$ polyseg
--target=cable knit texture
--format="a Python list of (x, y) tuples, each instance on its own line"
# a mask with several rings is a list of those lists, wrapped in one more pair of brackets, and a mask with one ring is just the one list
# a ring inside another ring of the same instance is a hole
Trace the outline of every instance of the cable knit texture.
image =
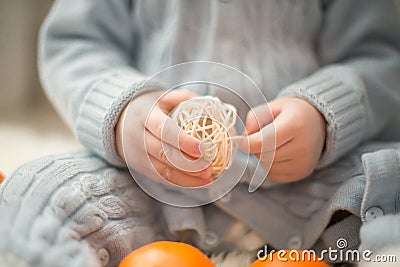
[(149, 197), (138, 188), (129, 174), (124, 171), (111, 168), (101, 159), (85, 153), (46, 158), (41, 159), (22, 167), (6, 180), (0, 189), (0, 262), (2, 267), (30, 266), (51, 267), (61, 266), (76, 267), (116, 266), (122, 258), (134, 249), (154, 240), (157, 226), (154, 216), (157, 207)]
[[(381, 161), (399, 161), (400, 144), (371, 143), (360, 148), (331, 166), (315, 173), (312, 177), (292, 184), (278, 185), (258, 190), (249, 199), (246, 185), (240, 184), (231, 193), (228, 201), (223, 199), (204, 208), (179, 208), (162, 205), (149, 197), (138, 187), (127, 171), (116, 169), (95, 155), (83, 153), (43, 158), (30, 163), (15, 171), (0, 187), (0, 261), (4, 267), (97, 266), (115, 266), (125, 256), (135, 248), (158, 239), (176, 238), (185, 231), (202, 238), (194, 240), (198, 246), (210, 251), (217, 251), (225, 246), (223, 239), (236, 217), (278, 249), (291, 248), (304, 249), (312, 247), (319, 251), (328, 247), (334, 248), (339, 237), (348, 240), (348, 249), (356, 249), (360, 243), (358, 235), (362, 219), (370, 207), (379, 206), (386, 215), (398, 213), (399, 202), (396, 196), (400, 183), (400, 164), (385, 170), (381, 167), (371, 168), (375, 163), (382, 166)], [(381, 227), (380, 221), (385, 225), (395, 224), (399, 216), (385, 217), (372, 222), (367, 222), (362, 229), (362, 248), (381, 249), (385, 244), (392, 245), (398, 242), (395, 228)], [(350, 216), (326, 228), (334, 212), (347, 210)], [(379, 181), (394, 189), (389, 191), (380, 191)], [(257, 212), (247, 207), (257, 207)]]

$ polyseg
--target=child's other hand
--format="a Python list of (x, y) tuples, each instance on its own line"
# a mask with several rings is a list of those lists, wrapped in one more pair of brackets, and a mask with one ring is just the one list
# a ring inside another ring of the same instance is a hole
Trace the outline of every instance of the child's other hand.
[(324, 147), (326, 132), (326, 123), (324, 118), (320, 112), (312, 105), (308, 102), (299, 98), (283, 98), (269, 102), (271, 113), (266, 105), (258, 106), (248, 113), (246, 124), (246, 131), (248, 135), (247, 143), (245, 138), (240, 144), (241, 149), (248, 153), (254, 153), (260, 160), (264, 167), (270, 167), (274, 147), (268, 146), (273, 139), (275, 134), (272, 122), (274, 119), (276, 135), (276, 149), (269, 175), (270, 178), (278, 182), (292, 182), (306, 177), (313, 172), (319, 160)]
[(203, 160), (195, 160), (201, 156), (199, 140), (180, 130), (180, 128), (168, 115), (172, 109), (183, 101), (187, 100), (196, 96), (196, 95), (186, 90), (173, 90), (164, 95), (165, 92), (158, 91), (146, 93), (133, 99), (124, 110), (116, 127), (116, 142), (118, 153), (127, 163), (131, 168), (156, 180), (160, 180), (161, 177), (173, 183), (181, 186), (194, 187), (205, 185), (212, 181), (210, 164)]

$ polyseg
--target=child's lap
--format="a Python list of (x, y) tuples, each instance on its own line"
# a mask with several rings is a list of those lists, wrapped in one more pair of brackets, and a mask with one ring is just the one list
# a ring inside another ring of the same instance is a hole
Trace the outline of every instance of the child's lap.
[[(113, 167), (97, 157), (87, 153), (74, 154), (46, 157), (29, 163), (16, 170), (0, 187), (0, 210), (7, 210), (7, 218), (0, 219), (0, 228), (8, 235), (17, 232), (21, 238), (26, 237), (27, 240), (18, 244), (26, 244), (25, 248), (14, 246), (15, 253), (22, 249), (29, 255), (29, 244), (28, 239), (32, 240), (32, 236), (41, 239), (42, 246), (54, 246), (54, 240), (64, 240), (87, 241), (82, 243), (89, 244), (95, 251), (107, 254), (106, 259), (110, 264), (116, 264), (125, 255), (135, 248), (149, 242), (156, 240), (159, 232), (166, 238), (168, 235), (163, 224), (165, 220), (161, 211), (163, 205), (148, 196), (138, 187), (128, 171)], [(326, 179), (335, 179), (334, 174), (336, 169), (349, 167), (348, 163), (361, 164), (361, 155), (384, 149), (400, 149), (400, 142), (392, 143), (370, 143), (362, 145), (329, 167), (314, 174), (320, 177), (324, 173), (330, 175)], [(12, 228), (4, 231), (5, 226)], [(39, 227), (40, 223), (45, 226)]]

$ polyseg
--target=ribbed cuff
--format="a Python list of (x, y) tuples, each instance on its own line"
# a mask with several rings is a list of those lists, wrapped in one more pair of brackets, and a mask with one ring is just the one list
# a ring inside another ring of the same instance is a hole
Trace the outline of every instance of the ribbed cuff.
[(132, 98), (145, 91), (156, 90), (161, 90), (161, 86), (158, 82), (151, 80), (144, 76), (139, 75), (133, 70), (118, 70), (95, 84), (88, 93), (81, 107), (78, 118), (77, 123), (76, 133), (79, 140), (84, 146), (102, 157), (112, 164), (118, 166), (126, 166), (125, 162), (121, 158), (116, 150), (115, 135), (115, 128), (121, 113), (124, 108)]
[[(362, 104), (363, 90), (363, 86), (359, 79), (351, 71), (344, 68), (330, 68), (316, 73), (309, 77), (293, 84), (281, 91), (278, 97), (299, 97), (309, 102), (323, 114), (327, 123), (326, 145), (317, 168), (321, 168), (330, 164), (360, 143), (363, 138), (366, 118), (364, 108)], [(342, 80), (338, 75), (346, 73)]]

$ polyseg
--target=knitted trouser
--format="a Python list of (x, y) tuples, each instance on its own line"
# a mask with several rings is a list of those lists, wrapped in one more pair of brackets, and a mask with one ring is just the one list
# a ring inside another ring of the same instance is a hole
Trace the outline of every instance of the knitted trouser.
[(158, 204), (144, 193), (136, 184), (128, 172), (111, 167), (97, 157), (85, 153), (39, 159), (18, 169), (12, 176), (7, 178), (0, 188), (0, 267), (23, 267), (27, 266), (54, 267), (60, 266), (77, 267), (117, 266), (121, 259), (134, 249), (154, 240), (160, 225), (156, 217)]

